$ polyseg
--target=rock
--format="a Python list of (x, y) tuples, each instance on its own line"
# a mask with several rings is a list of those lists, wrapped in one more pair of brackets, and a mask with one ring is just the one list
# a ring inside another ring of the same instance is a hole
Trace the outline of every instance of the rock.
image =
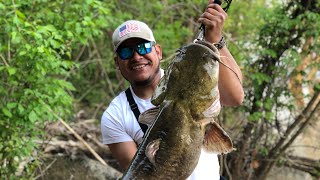
[(110, 166), (106, 166), (95, 160), (91, 159), (84, 155), (78, 156), (73, 156), (72, 158), (69, 156), (62, 156), (54, 155), (46, 158), (36, 172), (36, 178), (44, 179), (57, 180), (65, 179), (88, 180), (88, 179), (93, 180), (115, 180), (122, 176), (122, 173)]

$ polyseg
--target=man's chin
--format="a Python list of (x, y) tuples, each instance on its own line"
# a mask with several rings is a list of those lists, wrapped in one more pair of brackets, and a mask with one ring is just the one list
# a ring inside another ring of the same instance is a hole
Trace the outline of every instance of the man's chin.
[(142, 80), (134, 81), (134, 85), (137, 86), (141, 87), (148, 86), (151, 82), (150, 78), (149, 78), (145, 80)]
[(137, 78), (137, 79), (133, 81), (133, 85), (140, 87), (142, 87), (150, 85), (155, 79), (158, 74), (160, 78), (160, 67), (159, 65), (155, 73), (150, 75), (144, 74), (145, 75), (139, 74), (142, 76), (138, 77), (140, 76), (136, 76)]

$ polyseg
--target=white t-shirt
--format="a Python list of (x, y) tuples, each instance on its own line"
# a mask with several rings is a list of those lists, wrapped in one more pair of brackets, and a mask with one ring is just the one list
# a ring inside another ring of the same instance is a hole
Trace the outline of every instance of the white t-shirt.
[[(143, 133), (136, 118), (131, 110), (124, 91), (115, 98), (113, 100), (103, 114), (101, 120), (101, 124), (102, 140), (103, 144), (109, 144), (130, 141), (134, 141), (139, 144), (142, 142)], [(219, 170), (220, 168), (218, 158), (216, 154), (208, 153), (202, 150), (197, 166), (193, 172), (187, 180), (220, 180)], [(130, 86), (131, 92), (140, 112), (142, 113), (147, 110), (155, 106), (151, 103), (151, 99), (144, 100), (135, 95)]]

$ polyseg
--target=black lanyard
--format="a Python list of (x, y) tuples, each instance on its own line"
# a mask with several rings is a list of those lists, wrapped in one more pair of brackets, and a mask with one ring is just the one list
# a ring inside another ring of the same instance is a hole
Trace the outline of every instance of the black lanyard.
[[(130, 88), (129, 88), (125, 91), (127, 99), (129, 103), (130, 107), (134, 114), (137, 120), (138, 121), (140, 113), (140, 112), (136, 103), (135, 102), (131, 92)], [(138, 122), (143, 132), (145, 133), (148, 128), (148, 126), (139, 122)]]

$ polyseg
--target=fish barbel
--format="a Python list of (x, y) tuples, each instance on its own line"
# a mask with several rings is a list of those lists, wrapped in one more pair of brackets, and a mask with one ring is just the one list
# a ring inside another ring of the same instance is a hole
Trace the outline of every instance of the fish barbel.
[(148, 125), (149, 127), (129, 167), (122, 178), (125, 179), (137, 179), (141, 180), (160, 179), (179, 179), (183, 180), (189, 177), (197, 165), (202, 148), (208, 152), (217, 153), (227, 153), (233, 150), (231, 140), (225, 131), (214, 120), (218, 115), (220, 111), (219, 92), (218, 88), (219, 58), (219, 52), (213, 45), (204, 41), (198, 41), (182, 47), (178, 50), (176, 55), (166, 71), (152, 97), (152, 102), (156, 107), (148, 110), (140, 115), (139, 121)]

